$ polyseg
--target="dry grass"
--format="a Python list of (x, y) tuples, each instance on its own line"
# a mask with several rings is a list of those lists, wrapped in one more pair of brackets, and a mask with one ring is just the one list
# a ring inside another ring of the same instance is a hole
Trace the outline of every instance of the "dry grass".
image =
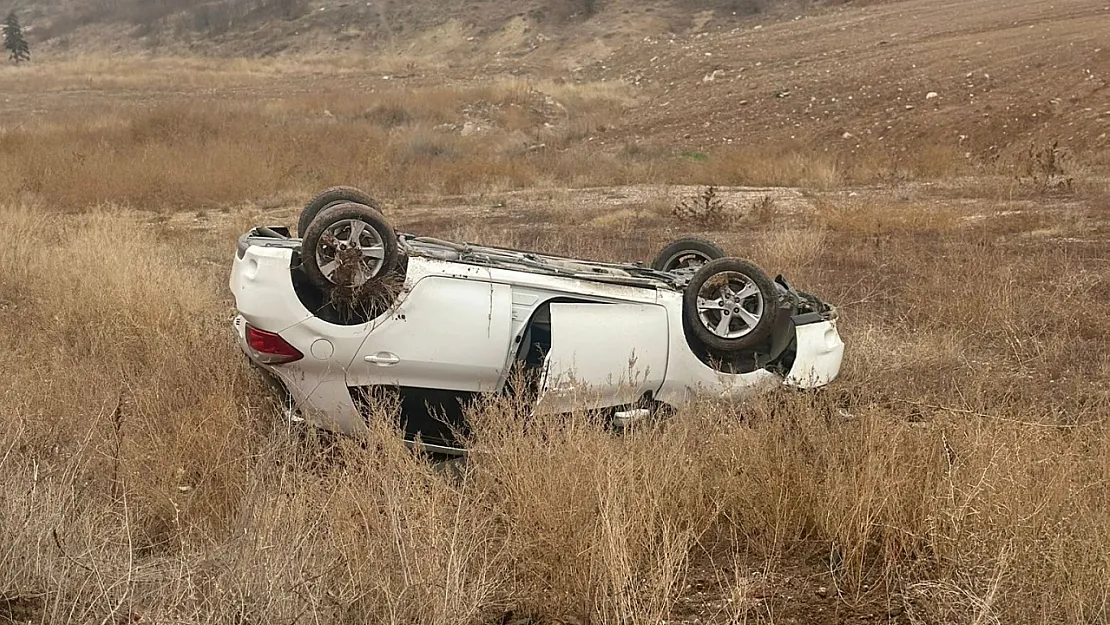
[[(623, 162), (619, 155), (596, 152), (578, 144), (577, 138), (595, 125), (613, 122), (632, 101), (619, 87), (498, 81), (461, 88), (438, 87), (392, 88), (369, 92), (324, 84), (301, 95), (251, 98), (213, 88), (211, 98), (171, 102), (174, 92), (160, 92), (167, 77), (183, 77), (182, 86), (199, 90), (204, 80), (225, 86), (272, 80), (278, 70), (266, 65), (233, 65), (211, 74), (184, 61), (179, 64), (155, 63), (158, 71), (134, 77), (153, 97), (131, 109), (110, 105), (20, 119), (0, 128), (0, 196), (7, 200), (30, 199), (76, 210), (109, 201), (145, 209), (210, 207), (301, 192), (340, 180), (354, 181), (385, 195), (418, 190), (452, 193), (561, 183), (588, 184), (606, 179), (643, 177), (648, 168)], [(84, 72), (97, 75), (95, 65), (74, 70), (64, 63), (47, 76), (71, 88), (81, 84)], [(19, 83), (23, 90), (48, 95), (68, 89)], [(100, 75), (93, 86), (98, 90), (128, 89)], [(299, 70), (286, 68), (280, 71), (302, 75)]]
[[(0, 198), (9, 201), (39, 201), (76, 211), (108, 202), (144, 209), (207, 208), (304, 194), (337, 182), (358, 184), (386, 196), (419, 191), (451, 194), (533, 187), (573, 187), (650, 182), (710, 185), (783, 185), (825, 190), (852, 183), (941, 177), (967, 170), (948, 151), (922, 151), (894, 160), (876, 145), (851, 155), (797, 142), (772, 146), (724, 146), (705, 153), (682, 153), (653, 138), (607, 138), (645, 97), (624, 83), (510, 79), (470, 80), (464, 84), (387, 80), (370, 72), (378, 56), (360, 64), (354, 58), (284, 60), (112, 59), (94, 57), (23, 68), (0, 68), (0, 83), (17, 96), (0, 111)], [(1094, 186), (1092, 176), (1079, 176), (1075, 188)]]
[[(259, 198), (299, 199), (330, 182), (361, 184), (382, 194), (606, 183), (711, 175), (734, 181), (758, 165), (767, 179), (790, 176), (789, 166), (737, 159), (734, 169), (649, 155), (597, 152), (578, 136), (630, 104), (618, 88), (502, 83), (459, 90), (437, 87), (352, 95), (338, 88), (248, 104), (233, 98), (140, 108), (42, 115), (0, 135), (0, 227), (9, 235), (0, 250), (0, 361), (6, 376), (0, 411), (0, 615), (53, 623), (158, 622), (229, 623), (493, 623), (509, 612), (553, 622), (627, 623), (780, 621), (875, 613), (896, 606), (911, 623), (1090, 623), (1105, 620), (1110, 599), (1110, 356), (1110, 322), (1098, 312), (1110, 291), (1105, 272), (1106, 214), (1081, 203), (1014, 213), (1012, 204), (968, 205), (900, 192), (821, 197), (811, 215), (768, 206), (714, 234), (731, 252), (754, 259), (840, 306), (849, 356), (841, 379), (821, 393), (778, 393), (740, 406), (705, 402), (666, 422), (616, 436), (584, 417), (523, 422), (521, 407), (494, 400), (473, 416), (475, 455), (456, 478), (403, 448), (383, 411), (365, 440), (328, 441), (287, 427), (232, 341), (225, 257), (247, 218), (233, 207)], [(600, 258), (647, 259), (679, 228), (668, 212), (680, 194), (655, 189), (612, 211), (575, 208), (568, 192), (553, 189), (545, 210), (511, 205), (482, 219), (443, 213), (425, 232)], [(224, 222), (201, 216), (198, 230), (181, 230), (181, 220), (145, 224), (130, 208), (196, 208), (202, 205), (233, 212)], [(839, 165), (814, 160), (797, 177), (819, 188), (844, 181)], [(473, 134), (441, 129), (466, 114), (492, 128)], [(774, 588), (786, 571), (807, 579), (800, 592)], [(565, 112), (546, 112), (536, 91), (558, 100)], [(520, 152), (529, 140), (566, 148)], [(397, 211), (402, 225), (427, 218)], [(814, 598), (816, 585), (828, 586), (830, 599)]]
[[(506, 613), (640, 624), (672, 618), (691, 573), (746, 561), (772, 572), (789, 563), (835, 562), (828, 582), (848, 605), (893, 602), (916, 622), (1086, 622), (1104, 615), (1110, 560), (1110, 433), (1106, 424), (1109, 363), (1101, 348), (1110, 328), (1101, 317), (1066, 313), (1095, 307), (1107, 284), (1081, 257), (992, 237), (992, 224), (880, 217), (864, 208), (828, 208), (815, 226), (773, 226), (756, 257), (807, 276), (803, 285), (842, 303), (851, 356), (843, 380), (819, 395), (780, 394), (742, 406), (703, 403), (667, 423), (616, 437), (586, 420), (540, 420), (523, 429), (518, 407), (494, 401), (475, 417), (475, 455), (459, 479), (448, 479), (398, 444), (397, 433), (382, 425), (363, 441), (322, 442), (282, 427), (231, 341), (226, 300), (217, 289), (224, 270), (196, 265), (197, 250), (162, 243), (159, 228), (107, 210), (74, 217), (48, 207), (8, 205), (1, 215), (11, 241), (0, 258), (8, 387), (1, 401), (11, 424), (0, 436), (4, 500), (0, 595), (19, 599), (49, 622), (97, 622), (121, 612), (148, 620), (298, 622), (488, 622)], [(898, 254), (850, 242), (876, 229), (876, 218)], [(720, 596), (749, 594), (746, 576), (720, 575)], [(740, 616), (769, 619), (771, 601), (747, 598)], [(535, 243), (550, 249), (561, 225)]]

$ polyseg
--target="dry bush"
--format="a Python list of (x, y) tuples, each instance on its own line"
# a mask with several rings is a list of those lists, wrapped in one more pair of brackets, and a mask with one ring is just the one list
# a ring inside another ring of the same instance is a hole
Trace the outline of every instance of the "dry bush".
[[(597, 154), (584, 149), (534, 151), (527, 148), (547, 142), (579, 112), (574, 106), (548, 104), (547, 96), (526, 84), (494, 84), (467, 90), (434, 88), (413, 92), (401, 89), (380, 94), (354, 96), (342, 91), (322, 91), (259, 106), (245, 101), (209, 101), (157, 105), (141, 110), (117, 109), (53, 115), (47, 120), (27, 122), (0, 134), (0, 168), (7, 200), (30, 196), (54, 205), (79, 209), (110, 201), (141, 208), (195, 208), (262, 199), (290, 192), (301, 192), (337, 181), (372, 182), (376, 192), (388, 194), (416, 190), (440, 190), (451, 193), (562, 182), (578, 185), (620, 176), (639, 177), (639, 167), (626, 167), (616, 155)], [(590, 116), (594, 107), (607, 107), (607, 87), (595, 95), (578, 88), (551, 86), (556, 93), (569, 93)], [(488, 132), (466, 135), (466, 122), (473, 111), (488, 111), (479, 124), (492, 124)], [(556, 122), (550, 129), (543, 125), (546, 118)]]
[(129, 590), (120, 586), (136, 560), (178, 552), (193, 541), (210, 542), (225, 534), (227, 517), (238, 507), (248, 461), (241, 444), (249, 438), (243, 407), (252, 386), (227, 340), (212, 340), (227, 328), (215, 282), (183, 267), (180, 255), (158, 244), (153, 231), (102, 212), (76, 221), (38, 207), (2, 207), (4, 229), (22, 238), (0, 257), (0, 292), (5, 293), (6, 322), (0, 329), (4, 345), (19, 346), (2, 354), (9, 382), (1, 409), (17, 425), (0, 434), (5, 493), (2, 552), (7, 559), (0, 594), (45, 597), (47, 620), (88, 621), (110, 609)]
[(772, 147), (728, 147), (713, 151), (704, 162), (688, 162), (673, 169), (668, 182), (687, 182), (701, 184), (800, 186), (822, 189), (838, 185), (845, 180), (837, 159), (834, 155), (815, 151), (799, 145), (783, 144)]
[(1072, 166), (1064, 149), (1060, 147), (1058, 139), (1044, 145), (1030, 144), (1027, 151), (1021, 155), (1018, 177), (1019, 182), (1030, 186), (1035, 191), (1041, 193), (1052, 191), (1060, 191), (1071, 192), (1074, 187), (1074, 177), (1071, 172)]
[(808, 282), (813, 273), (814, 266), (825, 253), (828, 237), (827, 233), (821, 228), (781, 227), (761, 233), (756, 244), (751, 247), (748, 255), (752, 260), (774, 272), (783, 274), (790, 281), (800, 280)]
[(893, 199), (885, 202), (880, 198), (871, 196), (860, 198), (849, 198), (839, 201), (819, 200), (812, 222), (839, 233), (875, 237), (912, 234), (934, 236), (949, 234), (961, 226), (965, 213), (943, 205), (935, 204), (926, 207)]
[(672, 210), (672, 215), (682, 222), (691, 222), (703, 227), (716, 227), (722, 225), (728, 218), (724, 202), (718, 197), (715, 186), (708, 186), (700, 194), (681, 200)]
[(759, 198), (752, 201), (747, 214), (748, 219), (757, 224), (767, 225), (775, 222), (778, 216), (778, 208), (775, 199), (768, 195), (764, 195)]
[[(797, 594), (755, 599), (741, 568), (799, 572), (830, 587), (829, 611), (875, 613), (874, 605), (899, 604), (913, 623), (979, 622), (1088, 623), (1106, 620), (1110, 571), (1109, 321), (1098, 313), (1110, 290), (1100, 264), (1107, 254), (1097, 223), (1082, 244), (1035, 233), (1062, 229), (1058, 216), (994, 211), (972, 220), (960, 206), (873, 195), (820, 203), (815, 214), (796, 223), (778, 219), (736, 232), (730, 245), (839, 306), (848, 350), (842, 378), (819, 393), (776, 392), (746, 403), (702, 400), (668, 421), (616, 434), (584, 415), (534, 418), (508, 400), (492, 400), (473, 415), (475, 453), (459, 476), (450, 478), (400, 444), (389, 404), (381, 404), (365, 438), (336, 441), (284, 425), (233, 342), (226, 282), (231, 239), (249, 224), (244, 212), (189, 233), (167, 214), (151, 224), (127, 208), (228, 208), (251, 198), (294, 199), (335, 180), (385, 192), (477, 189), (698, 178), (835, 184), (852, 176), (836, 160), (789, 150), (761, 157), (740, 151), (673, 170), (671, 159), (570, 146), (566, 151), (502, 152), (506, 133), (461, 136), (436, 128), (478, 101), (504, 106), (537, 101), (532, 90), (511, 85), (474, 92), (446, 89), (376, 94), (349, 101), (342, 90), (288, 97), (277, 103), (206, 102), (39, 118), (0, 133), (0, 225), (8, 235), (0, 250), (0, 360), (7, 380), (0, 405), (0, 595), (34, 622), (337, 623), (391, 622), (485, 623), (511, 613), (554, 621), (653, 623), (674, 619), (684, 601), (703, 601), (685, 586), (690, 576), (729, 561), (735, 570), (705, 592), (746, 600), (726, 618), (778, 620), (813, 616)], [(555, 193), (550, 208), (492, 224), (443, 211), (427, 229), (471, 240), (609, 260), (648, 259), (669, 237), (670, 192), (656, 190), (634, 201), (644, 209), (577, 211)], [(543, 88), (575, 114), (592, 114), (573, 99), (589, 87)]]
[[(388, 65), (386, 58), (308, 57), (295, 60), (233, 60), (220, 63), (202, 59), (122, 60), (91, 57), (51, 64), (31, 75), (19, 68), (0, 68), (0, 87), (62, 107), (48, 94), (77, 88), (112, 94), (122, 89), (143, 93), (140, 107), (109, 107), (96, 101), (10, 124), (0, 122), (0, 172), (5, 200), (31, 195), (53, 204), (84, 208), (107, 200), (143, 208), (186, 208), (269, 199), (338, 182), (370, 183), (382, 194), (433, 190), (454, 193), (542, 186), (584, 186), (652, 182), (710, 185), (765, 184), (830, 188), (844, 183), (883, 180), (894, 167), (912, 178), (944, 176), (956, 157), (941, 150), (920, 150), (891, 161), (889, 153), (872, 146), (850, 154), (828, 152), (798, 141), (771, 146), (728, 146), (708, 151), (694, 162), (672, 154), (673, 146), (621, 136), (614, 142), (606, 139), (636, 109), (641, 97), (620, 81), (600, 83), (518, 79), (475, 81), (461, 86), (388, 84), (365, 89), (351, 78)], [(212, 94), (183, 102), (176, 94), (184, 86)]]
[[(472, 416), (474, 455), (458, 477), (450, 480), (401, 445), (386, 402), (366, 438), (335, 442), (273, 424), (270, 406), (231, 341), (220, 271), (195, 269), (195, 249), (161, 242), (161, 226), (142, 225), (126, 213), (63, 214), (37, 205), (2, 212), (10, 241), (0, 256), (5, 371), (11, 383), (0, 402), (13, 423), (0, 436), (3, 483), (0, 594), (50, 622), (98, 622), (118, 613), (151, 620), (298, 622), (488, 622), (506, 613), (597, 622), (658, 622), (673, 615), (691, 570), (712, 561), (749, 562), (768, 572), (806, 562), (831, 562), (830, 592), (848, 603), (875, 601), (876, 588), (885, 588), (916, 622), (972, 622), (979, 618), (1080, 623), (1103, 615), (1110, 564), (1110, 431), (1103, 419), (1110, 405), (1102, 387), (1088, 382), (1110, 373), (1110, 364), (1098, 347), (1110, 334), (1103, 319), (1060, 314), (1092, 307), (1106, 281), (1049, 246), (1014, 250), (985, 238), (985, 225), (948, 226), (944, 240), (927, 236), (934, 221), (910, 222), (896, 212), (869, 214), (900, 252), (896, 259), (874, 247), (852, 246), (858, 215), (818, 231), (772, 230), (763, 257), (804, 272), (806, 285), (843, 305), (849, 356), (842, 379), (820, 394), (775, 393), (743, 404), (703, 401), (664, 423), (616, 435), (586, 416), (524, 418), (525, 409), (508, 400), (491, 401)], [(623, 255), (595, 234), (572, 234), (564, 226), (531, 243)], [(764, 615), (745, 578), (724, 575), (719, 592), (747, 598), (734, 617)], [(870, 275), (887, 291), (853, 304)], [(489, 233), (507, 244), (528, 243), (520, 230)]]
[[(90, 53), (74, 57), (61, 57), (39, 65), (31, 72), (28, 67), (0, 66), (0, 84), (5, 92), (32, 94), (71, 89), (101, 90), (118, 97), (120, 90), (137, 90), (153, 101), (177, 101), (171, 94), (178, 89), (253, 88), (244, 98), (249, 99), (263, 86), (301, 82), (322, 76), (341, 77), (356, 71), (365, 72), (369, 62), (376, 66), (386, 60), (380, 57), (369, 59), (360, 55), (302, 55), (295, 58), (234, 58), (191, 56), (136, 57)], [(363, 96), (362, 90), (350, 90), (347, 97)], [(334, 91), (330, 85), (323, 85), (323, 91)], [(83, 108), (88, 102), (80, 101), (78, 106)]]
[(730, 145), (705, 152), (706, 160), (699, 162), (686, 162), (668, 172), (668, 181), (708, 184), (789, 186), (820, 190), (832, 189), (848, 184), (897, 183), (915, 180), (943, 180), (972, 171), (971, 164), (956, 149), (937, 143), (930, 137), (925, 137), (901, 150), (875, 142), (863, 144), (852, 150), (831, 145), (828, 139), (814, 137), (807, 141), (799, 139), (784, 140), (765, 145)]

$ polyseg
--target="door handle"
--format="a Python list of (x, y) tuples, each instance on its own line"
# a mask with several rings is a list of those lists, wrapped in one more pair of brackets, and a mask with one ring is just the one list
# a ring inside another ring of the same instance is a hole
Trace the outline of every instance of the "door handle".
[(366, 362), (382, 366), (389, 366), (394, 365), (400, 362), (400, 358), (394, 354), (387, 352), (379, 352), (375, 354), (363, 357)]

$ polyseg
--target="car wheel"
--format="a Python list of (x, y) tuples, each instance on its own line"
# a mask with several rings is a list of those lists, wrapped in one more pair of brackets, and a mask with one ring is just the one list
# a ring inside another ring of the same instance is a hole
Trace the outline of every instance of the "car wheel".
[(683, 311), (688, 326), (696, 339), (710, 350), (725, 354), (753, 349), (765, 342), (771, 332), (777, 307), (777, 290), (767, 274), (750, 262), (734, 258), (723, 258), (709, 261), (695, 273), (684, 292)]
[(338, 288), (359, 289), (373, 280), (382, 277), (402, 266), (397, 234), (385, 217), (372, 208), (348, 201), (322, 210), (307, 228), (302, 240), (301, 256), (304, 270), (309, 279), (319, 288), (328, 291)]
[(651, 263), (651, 267), (658, 271), (673, 271), (679, 269), (695, 269), (712, 260), (726, 257), (727, 255), (722, 249), (710, 241), (696, 237), (685, 237), (674, 241), (663, 248)]
[(302, 210), (297, 222), (297, 234), (303, 238), (309, 226), (315, 217), (324, 209), (344, 203), (351, 202), (363, 205), (373, 209), (379, 213), (383, 212), (378, 202), (366, 193), (356, 188), (347, 186), (335, 186), (324, 190), (309, 202)]

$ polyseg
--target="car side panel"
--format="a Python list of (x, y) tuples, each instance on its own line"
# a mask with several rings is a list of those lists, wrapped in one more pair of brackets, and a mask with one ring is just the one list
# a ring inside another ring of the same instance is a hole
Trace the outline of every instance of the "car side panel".
[(511, 342), (512, 289), (509, 285), (479, 280), (429, 274), (420, 278), (392, 312), (370, 329), (347, 373), (347, 382), (351, 386), (392, 385), (456, 391), (493, 392), (498, 390)]
[(566, 412), (578, 407), (597, 408), (631, 404), (649, 392), (653, 394), (658, 391), (666, 376), (668, 357), (668, 325), (667, 312), (663, 307), (652, 304), (553, 303), (550, 307), (551, 317), (551, 348), (544, 366), (542, 389), (536, 407), (537, 413)]

